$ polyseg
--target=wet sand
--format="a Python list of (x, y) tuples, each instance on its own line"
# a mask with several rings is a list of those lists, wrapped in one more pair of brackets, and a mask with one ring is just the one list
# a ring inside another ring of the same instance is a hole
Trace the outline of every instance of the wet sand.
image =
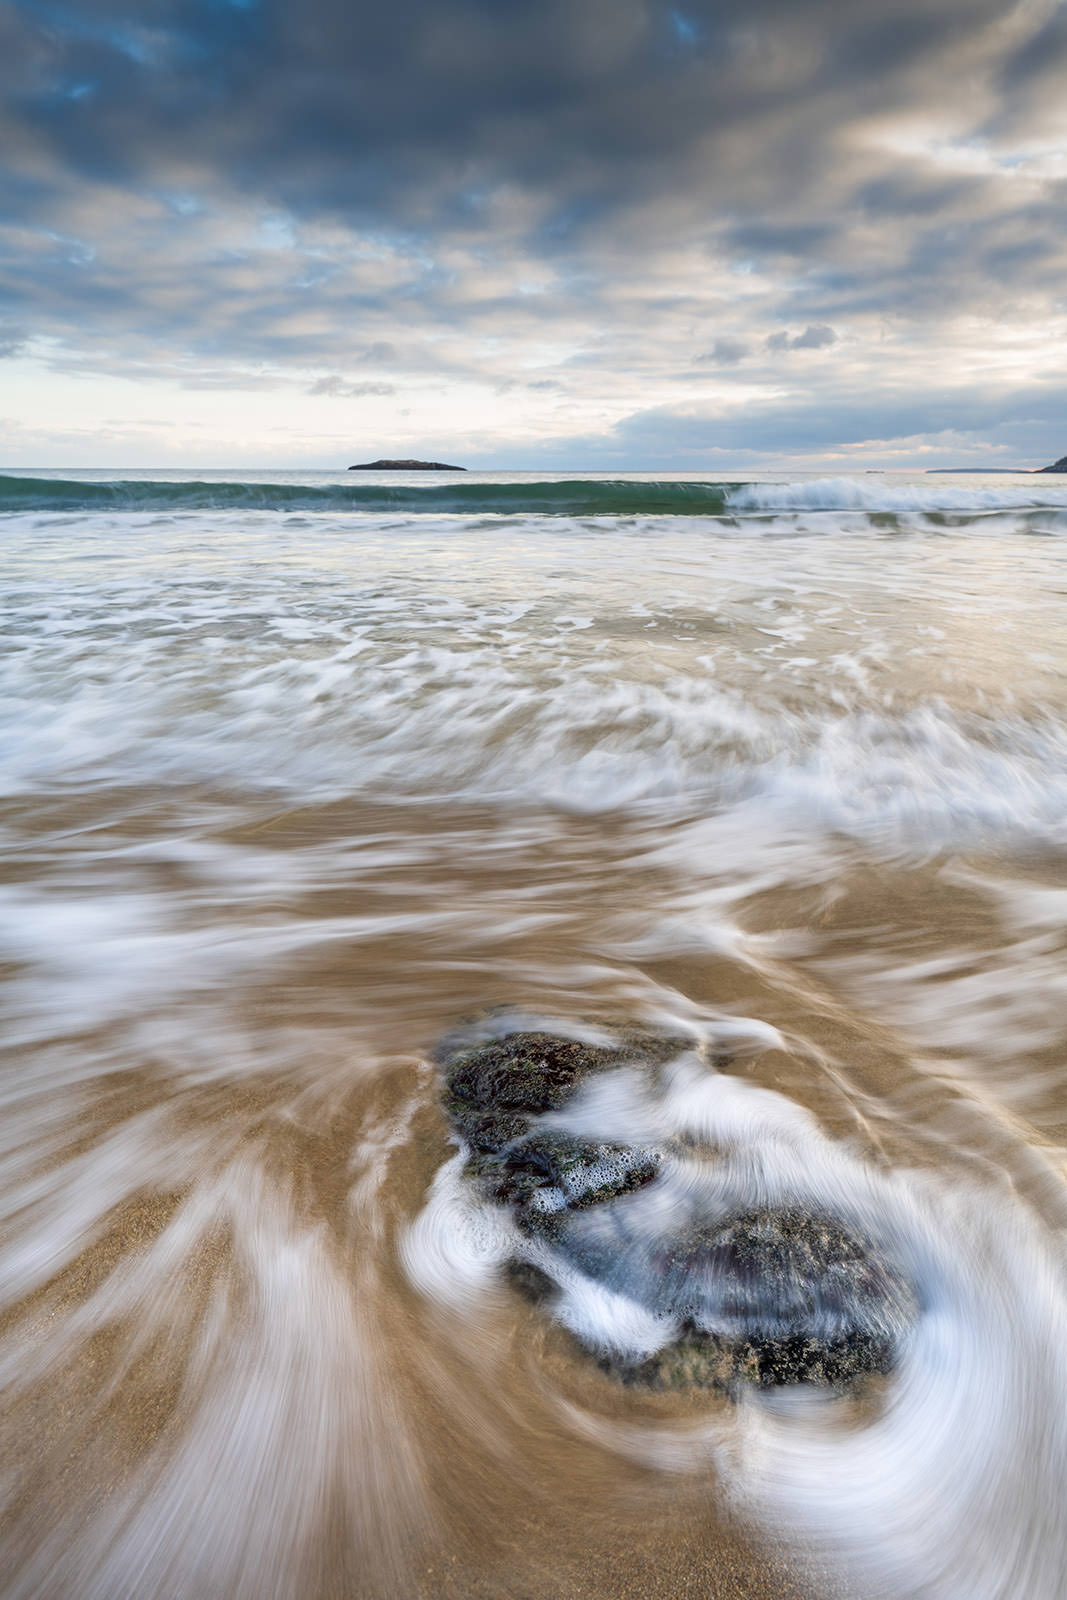
[[(733, 948), (621, 952), (678, 917), (691, 888), (660, 828), (531, 816), (505, 834), (489, 813), (338, 806), (289, 812), (203, 795), (163, 799), (148, 792), (20, 813), (11, 882), (30, 872), (87, 895), (94, 877), (147, 873), (174, 913), (149, 985), (139, 976), (135, 1009), (125, 996), (121, 946), (103, 961), (119, 1007), (97, 1023), (39, 1008), (11, 971), (23, 1037), (10, 1045), (6, 1299), (0, 1349), (6, 1396), (2, 1474), (6, 1490), (7, 1595), (71, 1594), (382, 1596), (778, 1595), (818, 1600), (841, 1591), (839, 1570), (753, 1517), (711, 1465), (669, 1471), (622, 1456), (597, 1430), (677, 1437), (713, 1418), (729, 1431), (734, 1405), (720, 1395), (643, 1395), (598, 1372), (570, 1335), (501, 1284), (462, 1316), (432, 1303), (408, 1281), (400, 1242), (451, 1150), (429, 1054), (439, 1036), (485, 1003), (508, 1003), (596, 1021), (705, 1008), (779, 1028), (790, 1046), (722, 1055), (720, 1068), (808, 1107), (826, 1133), (877, 1165), (986, 1177), (992, 1165), (1055, 1227), (1063, 1222), (1060, 1106), (1048, 1087), (1049, 1047), (1039, 1047), (1012, 1087), (1029, 1108), (993, 1103), (993, 1083), (961, 1078), (932, 1039), (918, 1064), (889, 1001), (874, 1007), (885, 948), (956, 952), (948, 983), (996, 936), (988, 901), (938, 866), (888, 869), (860, 861), (813, 885), (751, 892), (737, 903)], [(166, 856), (178, 821), (205, 849), (260, 852), (254, 900), (243, 907)], [(107, 996), (88, 988), (83, 1006), (106, 1010)], [(294, 857), (314, 864), (295, 889)]]

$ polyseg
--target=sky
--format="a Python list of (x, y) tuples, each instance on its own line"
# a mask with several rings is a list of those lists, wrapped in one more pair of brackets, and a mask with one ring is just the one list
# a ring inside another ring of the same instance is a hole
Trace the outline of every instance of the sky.
[(490, 468), (706, 471), (1042, 465), (1067, 452), (1067, 0), (681, 0), (0, 0), (0, 466), (337, 467), (383, 455), (425, 457)]

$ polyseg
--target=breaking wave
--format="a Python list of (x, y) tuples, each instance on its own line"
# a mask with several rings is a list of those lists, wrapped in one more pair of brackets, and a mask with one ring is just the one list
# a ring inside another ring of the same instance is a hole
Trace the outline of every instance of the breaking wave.
[(279, 512), (426, 513), (465, 515), (515, 515), (571, 517), (667, 515), (716, 517), (789, 512), (844, 512), (973, 516), (1004, 511), (1067, 510), (1067, 490), (1041, 478), (1008, 486), (888, 483), (883, 479), (828, 478), (785, 482), (600, 479), (489, 481), (472, 478), (410, 482), (410, 474), (374, 474), (372, 481), (344, 482), (109, 479), (70, 479), (36, 476), (0, 475), (0, 513), (35, 512), (73, 513), (98, 511), (161, 512), (220, 510)]

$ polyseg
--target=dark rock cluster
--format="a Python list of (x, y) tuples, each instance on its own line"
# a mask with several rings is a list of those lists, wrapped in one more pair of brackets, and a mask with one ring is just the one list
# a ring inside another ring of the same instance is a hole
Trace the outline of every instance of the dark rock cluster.
[(612, 1045), (590, 1044), (544, 1031), (518, 1030), (442, 1047), (444, 1105), (454, 1132), (468, 1150), (467, 1176), (490, 1202), (509, 1208), (520, 1236), (538, 1247), (510, 1264), (512, 1281), (529, 1295), (550, 1303), (561, 1291), (552, 1269), (580, 1274), (668, 1321), (676, 1336), (650, 1358), (626, 1359), (595, 1352), (623, 1380), (659, 1387), (714, 1386), (730, 1390), (747, 1381), (763, 1387), (801, 1382), (840, 1386), (865, 1373), (890, 1371), (901, 1339), (918, 1315), (917, 1297), (900, 1269), (842, 1217), (795, 1202), (772, 1205), (747, 1202), (678, 1211), (649, 1201), (670, 1156), (669, 1150), (577, 1135), (553, 1125), (552, 1118), (591, 1076), (634, 1065), (651, 1071), (686, 1048), (684, 1041), (645, 1034), (625, 1033)]
[(1059, 458), (1055, 463), (1037, 470), (1046, 473), (1062, 473), (1067, 474), (1067, 456)]

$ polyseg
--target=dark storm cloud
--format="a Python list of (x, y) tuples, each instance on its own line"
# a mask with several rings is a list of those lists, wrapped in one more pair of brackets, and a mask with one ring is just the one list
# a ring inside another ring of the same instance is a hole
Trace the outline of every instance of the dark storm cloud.
[[(52, 159), (58, 172), (136, 185), (166, 182), (171, 169), (224, 179), (302, 215), (325, 211), (417, 228), (442, 220), (477, 231), (492, 225), (495, 189), (515, 184), (539, 195), (568, 233), (667, 183), (697, 184), (694, 200), (741, 204), (756, 160), (775, 147), (779, 173), (761, 169), (758, 191), (781, 190), (818, 168), (844, 120), (925, 95), (946, 50), (965, 48), (1005, 11), (999, 0), (894, 0), (893, 6), (842, 7), (839, 0), (754, 0), (741, 11), (732, 0), (693, 0), (680, 38), (675, 7), (653, 0), (416, 0), (385, 7), (342, 0), (269, 0), (244, 6), (198, 0), (81, 0), (65, 5), (25, 3), (8, 6), (2, 36), (8, 78), (8, 153), (34, 149)], [(768, 218), (758, 211), (737, 241), (751, 251), (811, 251), (835, 225), (828, 217)], [(1013, 69), (1006, 62), (1005, 93), (1030, 76), (1021, 42)]]
[[(856, 354), (870, 330), (962, 315), (994, 319), (1015, 305), (1036, 321), (1062, 308), (1067, 269), (1067, 186), (1062, 172), (1003, 155), (998, 140), (1049, 140), (1067, 71), (1067, 7), (1049, 0), (877, 0), (847, 7), (838, 0), (551, 0), (300, 0), (8, 0), (0, 5), (0, 303), (19, 336), (0, 334), (0, 354), (35, 336), (51, 362), (76, 370), (187, 371), (184, 381), (210, 383), (233, 362), (253, 384), (257, 362), (298, 369), (314, 394), (347, 398), (393, 392), (380, 373), (474, 376), (548, 393), (564, 374), (521, 380), (492, 362), (502, 338), (567, 346), (568, 374), (615, 371), (636, 342), (662, 351), (662, 373), (741, 382), (763, 365), (815, 374)], [(832, 360), (769, 360), (834, 347)], [(649, 357), (633, 382), (655, 376)]]

